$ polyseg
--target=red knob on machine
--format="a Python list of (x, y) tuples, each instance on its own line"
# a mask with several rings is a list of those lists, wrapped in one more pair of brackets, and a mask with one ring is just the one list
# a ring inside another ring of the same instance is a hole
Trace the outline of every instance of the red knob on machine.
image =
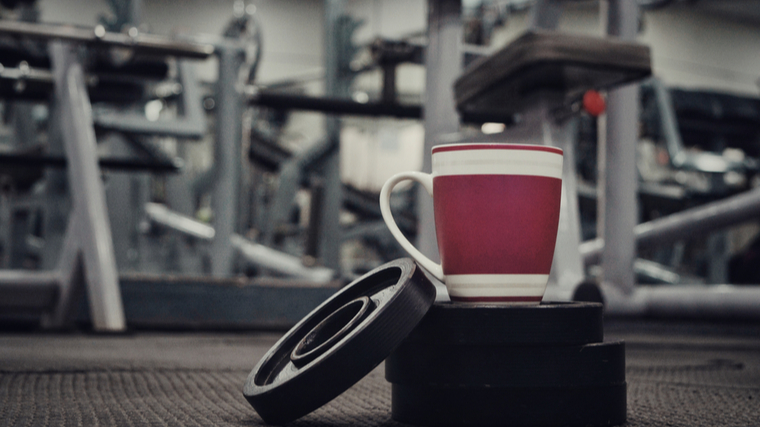
[(597, 117), (603, 113), (606, 108), (606, 104), (604, 99), (600, 93), (595, 90), (589, 90), (585, 92), (583, 97), (582, 104), (585, 111), (593, 117)]

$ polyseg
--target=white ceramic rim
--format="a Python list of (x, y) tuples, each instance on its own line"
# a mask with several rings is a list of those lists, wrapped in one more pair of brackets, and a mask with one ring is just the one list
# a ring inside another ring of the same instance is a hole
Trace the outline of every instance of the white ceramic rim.
[(480, 147), (476, 149), (450, 150), (439, 151), (432, 154), (432, 170), (434, 176), (471, 175), (516, 175), (541, 176), (562, 179), (563, 155), (554, 151), (538, 150), (533, 147), (524, 150), (519, 146), (511, 146), (516, 148), (485, 148), (489, 145), (479, 144), (472, 144)]

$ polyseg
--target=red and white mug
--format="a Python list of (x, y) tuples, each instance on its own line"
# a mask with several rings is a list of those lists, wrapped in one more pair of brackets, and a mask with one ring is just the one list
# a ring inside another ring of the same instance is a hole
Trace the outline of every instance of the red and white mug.
[[(538, 304), (542, 299), (549, 277), (557, 235), (561, 197), (563, 154), (561, 149), (547, 146), (483, 143), (437, 145), (432, 150), (432, 174), (409, 172), (394, 175), (384, 185), (380, 194), (380, 205), (383, 218), (393, 235), (407, 252), (423, 267), (445, 284), (452, 301), (482, 303)], [(393, 219), (390, 209), (390, 193), (397, 184), (406, 180), (419, 181), (433, 198), (436, 231), (441, 264), (435, 263), (414, 247), (403, 235)]]

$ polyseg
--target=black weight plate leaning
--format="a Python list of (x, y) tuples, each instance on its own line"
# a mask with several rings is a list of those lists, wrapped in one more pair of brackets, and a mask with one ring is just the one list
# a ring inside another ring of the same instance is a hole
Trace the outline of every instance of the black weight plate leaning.
[(597, 343), (578, 346), (538, 346), (520, 347), (507, 345), (493, 346), (436, 346), (411, 341), (402, 343), (386, 360), (385, 369), (386, 380), (396, 384), (427, 385), (436, 384), (478, 386), (540, 387), (552, 386), (557, 387), (598, 386), (625, 382), (625, 352), (623, 342)]
[(244, 396), (266, 423), (282, 424), (296, 419), (320, 407), (350, 387), (382, 362), (388, 355), (418, 323), (435, 299), (435, 289), (412, 259), (404, 258), (386, 264), (368, 273), (341, 290), (310, 313), (277, 342), (250, 373), (244, 387)]
[(487, 305), (443, 302), (434, 304), (415, 330), (408, 336), (407, 340), (418, 340), (440, 345), (447, 344), (467, 344), (560, 345), (577, 345), (603, 341), (603, 304), (582, 302), (564, 303), (544, 303), (532, 306)]
[(609, 426), (625, 423), (626, 418), (626, 383), (589, 387), (500, 387), (484, 388), (462, 387), (392, 385), (392, 419), (401, 422), (421, 426)]

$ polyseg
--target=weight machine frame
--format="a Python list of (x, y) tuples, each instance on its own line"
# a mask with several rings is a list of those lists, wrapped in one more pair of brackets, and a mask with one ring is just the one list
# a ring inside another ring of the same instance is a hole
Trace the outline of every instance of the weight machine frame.
[(50, 271), (0, 270), (0, 305), (9, 312), (43, 312), (42, 323), (43, 327), (58, 328), (66, 326), (74, 315), (76, 297), (86, 288), (94, 330), (116, 332), (126, 330), (126, 325), (119, 285), (110, 226), (97, 156), (93, 117), (83, 69), (77, 49), (79, 45), (127, 48), (156, 55), (186, 57), (198, 59), (207, 57), (215, 51), (212, 45), (171, 40), (162, 37), (140, 34), (109, 33), (101, 26), (89, 29), (66, 26), (5, 21), (0, 21), (0, 35), (34, 38), (48, 41), (52, 60), (55, 97), (53, 122), (59, 126), (64, 144), (69, 186), (72, 196), (72, 203), (62, 247), (56, 268)]

